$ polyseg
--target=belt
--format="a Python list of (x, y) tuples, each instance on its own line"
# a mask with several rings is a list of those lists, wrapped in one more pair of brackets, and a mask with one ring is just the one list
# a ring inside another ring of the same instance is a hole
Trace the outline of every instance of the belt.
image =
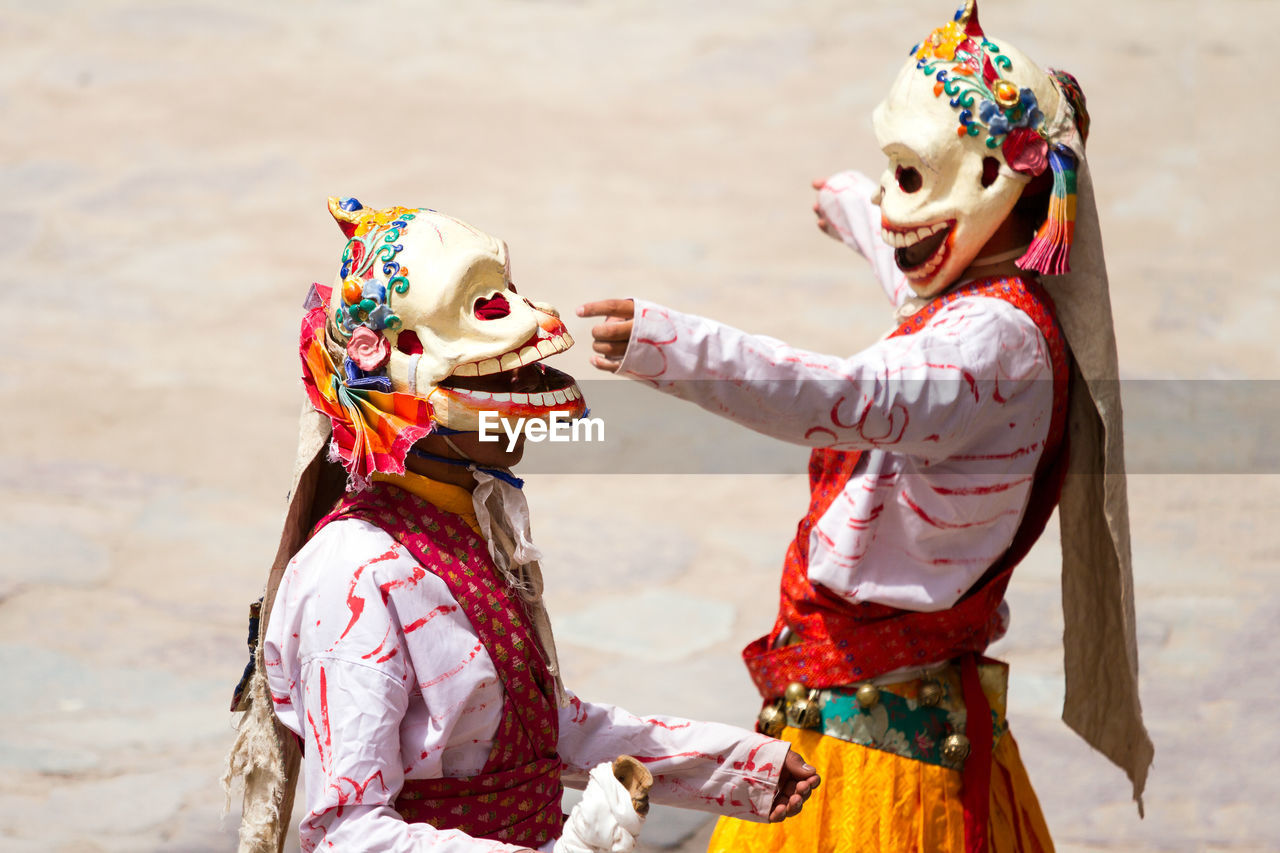
[[(785, 697), (767, 704), (759, 715), (760, 731), (774, 737), (786, 726), (817, 731), (827, 736), (931, 764), (961, 770), (970, 751), (970, 738), (965, 734), (968, 721), (959, 665), (951, 663), (917, 678), (881, 685), (872, 680), (838, 688), (810, 689), (798, 682), (789, 685)], [(984, 659), (977, 668), (980, 683), (990, 708), (993, 746), (1007, 730), (1006, 713), (1008, 664)]]

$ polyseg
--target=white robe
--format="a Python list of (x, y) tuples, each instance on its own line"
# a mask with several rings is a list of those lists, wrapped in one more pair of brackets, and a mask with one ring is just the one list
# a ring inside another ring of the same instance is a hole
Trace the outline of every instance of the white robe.
[[(463, 852), (515, 850), (512, 846), (403, 821), (392, 807), (404, 780), (474, 775), (484, 767), (500, 718), (504, 693), (492, 661), (449, 589), (381, 529), (355, 518), (327, 524), (299, 553), (286, 569), (265, 637), (264, 660), (275, 709), (282, 722), (305, 740), (303, 772), (307, 813), (299, 828), (303, 849)], [(643, 758), (655, 778), (651, 801), (759, 820), (765, 819), (773, 799), (788, 744), (730, 726), (664, 717), (639, 718), (611, 706), (585, 702), (570, 694), (570, 704), (560, 712), (558, 748), (566, 784), (582, 788), (592, 767), (624, 753)]]

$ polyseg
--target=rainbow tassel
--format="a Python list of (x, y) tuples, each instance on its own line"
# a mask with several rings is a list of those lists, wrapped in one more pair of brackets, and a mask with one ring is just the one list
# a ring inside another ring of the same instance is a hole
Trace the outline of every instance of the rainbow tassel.
[(1070, 271), (1068, 259), (1074, 234), (1077, 188), (1075, 155), (1065, 146), (1057, 145), (1050, 150), (1048, 156), (1054, 179), (1047, 217), (1032, 241), (1028, 251), (1016, 262), (1020, 268), (1048, 275), (1061, 275)]

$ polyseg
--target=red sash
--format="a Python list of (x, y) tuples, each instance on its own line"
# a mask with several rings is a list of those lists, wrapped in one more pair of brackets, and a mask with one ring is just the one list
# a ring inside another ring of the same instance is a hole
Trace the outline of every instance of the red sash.
[[(896, 329), (892, 336), (913, 334), (921, 329), (942, 307), (962, 297), (975, 296), (1003, 299), (1030, 316), (1046, 341), (1053, 370), (1053, 407), (1049, 431), (1024, 517), (1010, 547), (955, 606), (939, 612), (908, 611), (874, 603), (851, 604), (808, 580), (809, 534), (849, 481), (861, 453), (815, 449), (809, 461), (811, 496), (809, 511), (800, 522), (785, 560), (779, 616), (771, 633), (748, 645), (742, 654), (755, 684), (766, 700), (781, 697), (790, 682), (800, 682), (812, 688), (833, 687), (859, 682), (902, 667), (947, 659), (968, 652), (981, 652), (987, 647), (998, 626), (997, 611), (1013, 569), (1037, 540), (1057, 503), (1065, 470), (1064, 432), (1068, 381), (1068, 355), (1051, 300), (1038, 283), (1025, 277), (979, 279), (934, 300)], [(793, 639), (783, 648), (775, 648), (780, 633), (789, 626)]]
[(474, 837), (534, 848), (559, 835), (563, 826), (561, 762), (557, 754), (558, 720), (554, 685), (522, 601), (494, 568), (484, 541), (459, 518), (395, 486), (376, 482), (370, 489), (345, 498), (333, 512), (320, 521), (316, 529), (340, 518), (359, 518), (384, 530), (405, 548), (425, 569), (443, 580), (468, 617), (494, 663), (504, 689), (504, 704), (494, 744), (483, 770), (474, 777), (406, 780), (394, 807), (407, 822), (426, 822), (440, 829), (459, 829)]

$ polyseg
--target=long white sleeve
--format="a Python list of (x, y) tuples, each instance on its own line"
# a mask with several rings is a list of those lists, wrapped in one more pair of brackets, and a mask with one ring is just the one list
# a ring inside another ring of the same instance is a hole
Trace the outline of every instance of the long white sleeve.
[(846, 171), (829, 177), (818, 192), (817, 204), (824, 215), (836, 230), (838, 238), (866, 258), (890, 301), (896, 307), (913, 295), (904, 275), (894, 261), (894, 249), (881, 238), (881, 220), (879, 208), (872, 200), (879, 188), (876, 182), (856, 171)]
[(1002, 300), (968, 296), (943, 307), (923, 330), (913, 335), (884, 339), (851, 357), (838, 357), (795, 349), (776, 339), (751, 334), (705, 319), (636, 299), (634, 328), (619, 373), (648, 381), (659, 389), (767, 435), (801, 445), (847, 449), (889, 449), (931, 460), (947, 459), (973, 443), (1008, 445), (1007, 434), (991, 427), (1052, 398), (1049, 383), (1034, 380), (1049, 376), (1047, 354), (1042, 337), (1029, 317)]
[(782, 766), (790, 747), (786, 743), (729, 725), (661, 716), (642, 718), (610, 705), (584, 702), (573, 696), (570, 706), (561, 712), (559, 750), (565, 765), (565, 784), (576, 787), (585, 786), (588, 771), (601, 761), (611, 761), (621, 754), (630, 754), (644, 763), (655, 777), (650, 799), (654, 802), (759, 821), (766, 820), (775, 795)]

